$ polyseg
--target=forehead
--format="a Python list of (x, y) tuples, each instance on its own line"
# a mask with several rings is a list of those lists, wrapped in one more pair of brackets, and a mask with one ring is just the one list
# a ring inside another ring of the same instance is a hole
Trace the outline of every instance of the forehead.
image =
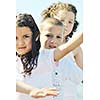
[(29, 27), (18, 27), (17, 25), (16, 30), (16, 34), (32, 34), (32, 32)]
[(51, 24), (52, 23), (47, 23), (43, 26), (42, 31), (53, 31), (57, 29), (59, 29), (61, 32), (63, 30), (63, 26)]
[(43, 29), (41, 31), (41, 35), (51, 34), (54, 35), (63, 35), (64, 33), (64, 27), (59, 25), (47, 24), (44, 26), (43, 25)]
[(57, 14), (55, 16), (58, 20), (59, 18), (62, 19), (60, 18), (64, 19), (69, 18), (70, 19), (74, 19), (75, 18), (75, 14), (73, 12), (65, 10), (59, 10)]

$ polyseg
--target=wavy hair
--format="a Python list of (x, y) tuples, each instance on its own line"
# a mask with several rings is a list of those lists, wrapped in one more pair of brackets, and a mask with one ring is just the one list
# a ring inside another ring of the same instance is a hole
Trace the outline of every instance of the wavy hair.
[[(37, 67), (37, 63), (38, 59), (39, 51), (41, 45), (40, 44), (40, 32), (38, 28), (36, 23), (35, 22), (35, 21), (31, 15), (29, 14), (25, 14), (27, 13), (21, 14), (21, 13), (17, 15), (16, 18), (16, 26), (21, 27), (29, 27), (33, 34), (32, 35), (32, 50), (26, 54), (21, 57), (22, 65), (23, 63), (23, 68), (24, 72), (22, 72), (24, 76), (32, 74), (31, 73), (31, 71)], [(17, 52), (16, 54), (18, 55)]]
[(53, 17), (57, 14), (59, 10), (65, 10), (73, 12), (75, 15), (74, 25), (72, 31), (69, 35), (66, 36), (66, 40), (69, 36), (71, 38), (73, 34), (73, 32), (76, 32), (76, 30), (79, 24), (77, 20), (76, 21), (77, 10), (75, 6), (71, 4), (67, 3), (69, 4), (65, 3), (59, 2), (58, 3), (54, 3), (44, 10), (42, 11), (41, 15), (43, 18), (44, 19), (48, 17)]

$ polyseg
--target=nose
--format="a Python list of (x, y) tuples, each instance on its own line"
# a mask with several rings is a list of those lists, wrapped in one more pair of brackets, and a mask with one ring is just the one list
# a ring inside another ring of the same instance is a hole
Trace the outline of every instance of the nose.
[(66, 28), (68, 27), (68, 23), (66, 21), (64, 24), (65, 29)]
[(20, 40), (19, 39), (17, 43), (19, 46), (23, 46), (24, 45), (24, 41), (21, 39)]
[(57, 40), (56, 42), (56, 38), (52, 38), (50, 41), (51, 44), (56, 44)]
[(52, 43), (56, 42), (55, 41), (55, 38), (54, 37), (49, 41)]
[(54, 40), (53, 39), (49, 42), (54, 43)]
[(68, 21), (67, 20), (63, 23), (65, 27), (68, 27)]

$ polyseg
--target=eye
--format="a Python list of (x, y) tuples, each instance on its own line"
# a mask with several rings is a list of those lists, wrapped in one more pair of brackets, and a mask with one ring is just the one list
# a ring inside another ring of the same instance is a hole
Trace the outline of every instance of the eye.
[(18, 37), (16, 37), (16, 40), (18, 40)]
[(58, 36), (56, 37), (60, 39), (61, 37), (62, 36)]
[(68, 22), (71, 24), (73, 24), (73, 22), (71, 21)]
[(47, 35), (45, 36), (50, 37), (50, 35)]
[(25, 35), (22, 37), (27, 38), (32, 37), (29, 35)]
[(48, 37), (51, 37), (52, 39), (53, 36), (49, 34), (45, 35)]

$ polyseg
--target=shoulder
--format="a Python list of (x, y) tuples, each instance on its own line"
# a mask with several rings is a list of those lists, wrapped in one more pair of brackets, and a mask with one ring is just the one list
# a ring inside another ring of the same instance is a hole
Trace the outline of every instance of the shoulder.
[(73, 54), (74, 56), (78, 54), (82, 53), (82, 48), (80, 46), (78, 47), (77, 48), (73, 50)]
[(50, 61), (54, 62), (54, 49), (40, 49), (39, 57), (40, 61), (42, 59), (43, 60), (44, 58), (47, 62), (47, 60)]
[(54, 49), (40, 49), (40, 54), (39, 55), (47, 56), (51, 56), (52, 54), (52, 57), (54, 53)]

